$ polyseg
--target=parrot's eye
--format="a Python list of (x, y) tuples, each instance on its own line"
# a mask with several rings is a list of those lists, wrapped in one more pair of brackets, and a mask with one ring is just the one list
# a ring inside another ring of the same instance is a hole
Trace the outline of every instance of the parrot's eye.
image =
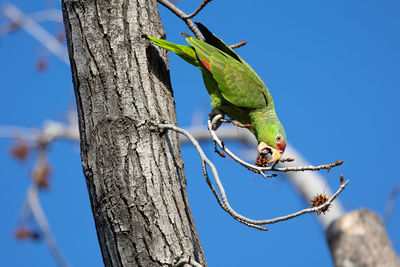
[(276, 143), (280, 143), (283, 139), (283, 138), (279, 133), (275, 138)]

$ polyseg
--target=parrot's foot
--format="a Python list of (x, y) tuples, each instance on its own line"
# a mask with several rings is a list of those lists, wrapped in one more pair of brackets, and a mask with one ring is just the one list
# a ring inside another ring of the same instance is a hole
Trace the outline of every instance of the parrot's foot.
[(224, 113), (217, 109), (213, 109), (209, 114), (209, 118), (211, 122), (213, 132), (219, 128), (222, 123), (222, 119), (224, 119), (225, 115)]

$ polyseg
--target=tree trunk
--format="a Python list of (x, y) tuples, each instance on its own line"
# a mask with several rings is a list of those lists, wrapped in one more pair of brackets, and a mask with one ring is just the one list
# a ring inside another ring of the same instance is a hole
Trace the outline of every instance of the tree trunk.
[(79, 117), (82, 163), (103, 258), (104, 264), (108, 266), (171, 266), (182, 259), (193, 259), (205, 266), (205, 260), (186, 196), (186, 183), (178, 138), (176, 133), (172, 132), (163, 133), (149, 126), (149, 120), (177, 124), (173, 95), (169, 79), (167, 55), (165, 51), (154, 49), (142, 35), (147, 34), (158, 37), (166, 36), (160, 20), (156, 1), (139, 0), (109, 1), (62, 0), (62, 5), (74, 87)]
[(330, 248), (332, 257), (336, 267), (350, 267), (354, 266), (371, 267), (400, 267), (400, 262), (392, 247), (391, 243), (387, 235), (385, 228), (378, 215), (366, 209), (363, 209), (350, 212), (333, 222), (326, 232), (327, 241)]

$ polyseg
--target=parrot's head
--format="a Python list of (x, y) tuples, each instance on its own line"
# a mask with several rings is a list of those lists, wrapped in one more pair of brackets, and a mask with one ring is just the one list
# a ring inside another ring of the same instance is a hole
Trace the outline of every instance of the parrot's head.
[(271, 121), (268, 121), (261, 127), (257, 133), (258, 141), (259, 141), (258, 148), (258, 152), (260, 157), (267, 158), (269, 163), (273, 163), (280, 159), (285, 150), (286, 146), (286, 135), (283, 127), (277, 118)]

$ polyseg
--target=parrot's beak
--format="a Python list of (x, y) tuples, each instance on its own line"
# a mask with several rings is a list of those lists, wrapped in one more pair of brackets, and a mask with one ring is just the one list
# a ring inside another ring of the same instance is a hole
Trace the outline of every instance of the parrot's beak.
[(263, 142), (260, 142), (258, 146), (258, 152), (261, 157), (266, 158), (268, 159), (268, 163), (273, 163), (281, 158), (283, 151), (281, 151), (270, 146)]

